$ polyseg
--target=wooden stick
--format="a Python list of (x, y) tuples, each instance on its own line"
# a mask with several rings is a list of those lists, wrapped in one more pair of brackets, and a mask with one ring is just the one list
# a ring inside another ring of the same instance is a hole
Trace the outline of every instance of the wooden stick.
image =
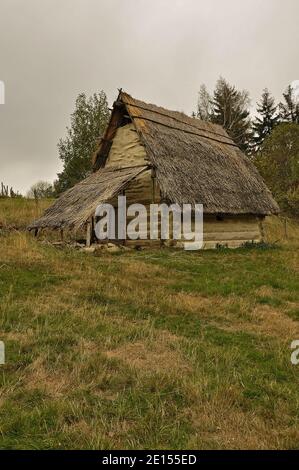
[(89, 247), (90, 247), (91, 243), (91, 224), (90, 219), (87, 223), (86, 228), (86, 246)]

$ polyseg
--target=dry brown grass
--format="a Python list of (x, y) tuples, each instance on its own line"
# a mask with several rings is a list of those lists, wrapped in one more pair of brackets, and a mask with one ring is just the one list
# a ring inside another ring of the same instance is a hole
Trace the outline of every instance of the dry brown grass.
[[(126, 362), (130, 366), (140, 369), (147, 374), (152, 374), (153, 372), (168, 373), (174, 374), (172, 373), (184, 374), (191, 370), (190, 365), (182, 356), (178, 346), (176, 344), (178, 340), (177, 336), (165, 331), (157, 333), (150, 339), (125, 344), (118, 348), (106, 352), (107, 358), (116, 358)], [(175, 372), (173, 369), (175, 366)]]
[(42, 391), (54, 398), (58, 398), (63, 396), (69, 389), (73, 385), (70, 379), (70, 375), (63, 374), (60, 372), (56, 372), (52, 370), (48, 371), (45, 366), (46, 360), (46, 356), (40, 356), (26, 369), (26, 375), (23, 380), (24, 387), (26, 390), (33, 391), (37, 389)]
[(42, 199), (37, 202), (34, 200), (23, 198), (0, 198), (0, 229), (23, 229), (34, 219), (41, 216), (42, 213), (53, 203), (53, 199)]
[(281, 216), (273, 216), (269, 217), (266, 217), (265, 221), (263, 224), (265, 232), (266, 241), (270, 243), (277, 243), (288, 245), (298, 245), (299, 235), (299, 226), (298, 221), (293, 220), (287, 217)]
[[(220, 449), (249, 450), (256, 449), (261, 450), (281, 448), (281, 443), (289, 438), (290, 443), (298, 441), (299, 435), (299, 428), (295, 425), (291, 425), (286, 433), (285, 427), (278, 428), (276, 423), (267, 420), (254, 410), (248, 411), (242, 410), (241, 404), (242, 400), (240, 399), (242, 392), (237, 388), (228, 384), (227, 388), (218, 390), (208, 402), (199, 398), (198, 405), (193, 408), (190, 414), (190, 418), (195, 428), (195, 433), (189, 443), (190, 448), (202, 449), (206, 448), (208, 442), (209, 448)], [(283, 415), (287, 410), (283, 402), (278, 400), (276, 407), (276, 412), (282, 421), (286, 421)]]

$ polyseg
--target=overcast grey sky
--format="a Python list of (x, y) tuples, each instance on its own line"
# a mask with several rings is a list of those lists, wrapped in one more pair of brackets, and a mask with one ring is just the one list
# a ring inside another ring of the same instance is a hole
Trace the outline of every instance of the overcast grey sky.
[(63, 136), (78, 93), (83, 91), (89, 94), (104, 89), (111, 104), (117, 93), (118, 86), (138, 98), (188, 113), (195, 109), (199, 84), (204, 83), (212, 89), (220, 74), (239, 88), (249, 89), (253, 104), (259, 99), (263, 88), (267, 86), (278, 100), (289, 82), (299, 78), (299, 0), (58, 0), (0, 0), (0, 79), (6, 83), (6, 105), (0, 105), (0, 180), (23, 192), (39, 179), (52, 181), (61, 167), (57, 151), (57, 141)]

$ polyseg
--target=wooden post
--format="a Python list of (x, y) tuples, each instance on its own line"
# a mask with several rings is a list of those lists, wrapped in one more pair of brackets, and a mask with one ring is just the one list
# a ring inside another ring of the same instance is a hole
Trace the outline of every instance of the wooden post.
[[(156, 202), (156, 173), (154, 168), (152, 168), (151, 171), (151, 189), (152, 195), (151, 193), (152, 204), (155, 204)], [(149, 242), (151, 246), (154, 245), (154, 240), (150, 240), (150, 242)], [(158, 225), (159, 226), (159, 216), (157, 221)], [(158, 232), (159, 230), (159, 228), (158, 227)]]
[[(116, 216), (115, 227), (115, 238), (114, 242), (116, 242), (124, 246), (126, 245), (126, 237), (122, 239), (119, 239), (118, 236), (119, 224), (118, 217), (118, 213), (119, 209), (117, 204)], [(121, 196), (125, 196), (125, 190), (122, 190), (120, 193)], [(127, 230), (127, 227), (124, 229)], [(125, 210), (127, 209), (126, 207)]]
[(95, 219), (92, 215), (91, 220), (91, 243), (96, 243), (95, 232)]
[(36, 189), (33, 190), (35, 202), (36, 208), (36, 213), (38, 217), (39, 208), (38, 195), (38, 194)]
[(152, 203), (155, 203), (155, 194), (156, 182), (156, 178), (155, 171), (153, 168), (151, 171), (152, 187)]
[(86, 227), (86, 247), (90, 247), (91, 243), (91, 223), (90, 218), (87, 222)]
[(60, 237), (62, 243), (64, 240), (64, 233), (62, 228), (60, 231)]
[(284, 221), (284, 231), (285, 239), (288, 239), (287, 226), (287, 219), (285, 216)]

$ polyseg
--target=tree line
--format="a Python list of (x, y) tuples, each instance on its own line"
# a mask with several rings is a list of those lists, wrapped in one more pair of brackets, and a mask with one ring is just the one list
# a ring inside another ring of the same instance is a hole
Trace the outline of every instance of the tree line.
[(253, 155), (259, 151), (265, 139), (279, 123), (294, 123), (299, 124), (299, 102), (296, 98), (294, 90), (290, 84), (282, 95), (282, 101), (276, 104), (274, 98), (267, 88), (264, 89), (260, 100), (257, 105), (255, 118), (251, 118), (250, 113), (250, 98), (248, 90), (237, 90), (235, 86), (228, 83), (224, 78), (220, 77), (217, 82), (214, 91), (210, 93), (205, 84), (201, 85), (198, 96), (197, 110), (192, 116), (223, 126), (242, 151), (249, 155)]

